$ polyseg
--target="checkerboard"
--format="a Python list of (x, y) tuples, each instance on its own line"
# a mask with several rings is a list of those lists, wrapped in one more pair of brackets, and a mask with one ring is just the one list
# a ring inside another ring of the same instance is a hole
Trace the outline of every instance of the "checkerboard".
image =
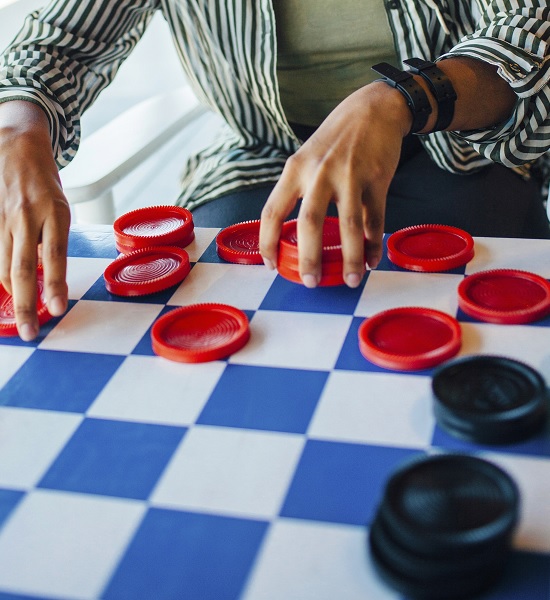
[[(215, 254), (215, 229), (200, 229), (188, 249), (193, 267), (182, 285), (152, 296), (132, 299), (111, 296), (104, 287), (103, 270), (117, 255), (109, 227), (74, 227), (70, 236), (68, 272), (70, 307), (66, 314), (47, 323), (32, 344), (13, 338), (0, 338), (0, 599), (201, 600), (380, 600), (400, 598), (375, 575), (366, 546), (366, 536), (385, 483), (396, 467), (415, 455), (441, 451), (460, 451), (483, 456), (505, 468), (520, 487), (521, 515), (510, 563), (503, 580), (485, 598), (493, 600), (550, 600), (550, 427), (533, 439), (507, 447), (481, 447), (451, 438), (436, 426), (432, 412), (431, 371), (400, 373), (370, 364), (358, 351), (357, 330), (364, 317), (398, 306), (426, 306), (457, 316), (464, 334), (461, 354), (498, 354), (525, 361), (550, 381), (550, 318), (530, 325), (494, 325), (473, 320), (458, 310), (456, 287), (465, 274), (492, 268), (518, 268), (550, 278), (550, 241), (477, 238), (475, 258), (464, 269), (446, 273), (410, 273), (392, 266), (386, 257), (355, 291), (344, 287), (311, 289), (289, 282), (263, 267), (223, 263)], [(198, 302), (224, 302), (244, 310), (250, 319), (251, 339), (245, 347), (227, 360), (200, 364), (175, 363), (153, 355), (149, 331), (156, 318), (177, 306)]]

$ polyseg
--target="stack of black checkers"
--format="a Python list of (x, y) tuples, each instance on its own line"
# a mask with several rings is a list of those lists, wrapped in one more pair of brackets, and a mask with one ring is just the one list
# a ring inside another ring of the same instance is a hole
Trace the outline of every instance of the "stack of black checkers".
[(426, 600), (470, 599), (483, 592), (496, 582), (503, 572), (519, 510), (519, 493), (513, 480), (499, 467), (490, 462), (476, 457), (457, 454), (439, 454), (414, 460), (398, 469), (388, 481), (368, 538), (371, 557), (376, 568), (383, 580), (399, 592), (411, 598)]
[(440, 427), (456, 437), (481, 444), (496, 444), (501, 445), (520, 442), (539, 432), (547, 423), (548, 393), (545, 380), (539, 372), (530, 366), (514, 359), (499, 356), (475, 355), (449, 362), (435, 371), (432, 381), (434, 400), (434, 414)]

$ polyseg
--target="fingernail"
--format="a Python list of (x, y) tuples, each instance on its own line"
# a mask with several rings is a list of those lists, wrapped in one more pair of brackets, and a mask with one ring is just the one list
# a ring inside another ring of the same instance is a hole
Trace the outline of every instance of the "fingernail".
[(357, 273), (350, 273), (346, 275), (345, 279), (347, 286), (351, 288), (354, 288), (358, 287), (361, 282), (361, 276)]
[(301, 276), (301, 277), (303, 284), (308, 288), (314, 288), (316, 287), (318, 283), (318, 279), (315, 275), (311, 274), (305, 274)]
[(19, 328), (19, 332), (20, 336), (23, 341), (31, 341), (38, 335), (38, 330), (32, 325), (28, 323), (23, 323)]
[(275, 267), (272, 261), (267, 258), (263, 257), (263, 261), (265, 266), (270, 270), (274, 270), (275, 268)]
[(63, 314), (65, 310), (65, 303), (64, 299), (60, 296), (55, 296), (49, 300), (48, 305), (48, 310), (52, 316), (59, 316)]

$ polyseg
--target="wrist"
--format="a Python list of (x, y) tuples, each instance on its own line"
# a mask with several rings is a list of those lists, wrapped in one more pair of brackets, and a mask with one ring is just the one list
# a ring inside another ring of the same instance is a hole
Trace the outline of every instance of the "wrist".
[(414, 77), (410, 72), (401, 70), (394, 67), (388, 63), (379, 63), (371, 67), (373, 70), (383, 76), (383, 79), (378, 80), (395, 89), (402, 95), (410, 112), (411, 118), (411, 126), (407, 134), (414, 134), (425, 130), (429, 117), (432, 112), (432, 106), (429, 99), (429, 95), (424, 88)]

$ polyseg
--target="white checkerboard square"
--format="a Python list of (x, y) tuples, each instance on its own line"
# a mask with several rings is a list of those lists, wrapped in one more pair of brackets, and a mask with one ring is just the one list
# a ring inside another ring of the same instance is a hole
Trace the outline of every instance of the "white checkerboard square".
[(461, 323), (463, 342), (460, 355), (483, 354), (503, 355), (526, 363), (539, 371), (546, 380), (550, 382), (550, 327), (538, 327), (531, 325), (509, 325), (505, 326), (486, 323)]
[(28, 489), (34, 486), (40, 479), (81, 422), (83, 417), (79, 414), (66, 413), (20, 408), (0, 407), (0, 487), (11, 489)]
[(151, 497), (152, 505), (253, 518), (272, 518), (278, 513), (305, 442), (303, 436), (268, 432), (201, 426), (197, 425), (187, 433), (161, 478)]
[(550, 480), (547, 476), (550, 464), (550, 458), (530, 457), (502, 454), (497, 454), (488, 452), (482, 456), (504, 469), (512, 478), (518, 486), (520, 495), (520, 521), (513, 544), (520, 549), (533, 552), (550, 553), (550, 490)]
[(197, 263), (170, 299), (169, 304), (176, 305), (183, 305), (214, 302), (232, 305), (243, 310), (256, 310), (264, 298), (276, 275), (275, 271), (269, 271), (264, 265), (244, 265), (221, 263)]
[(334, 367), (353, 317), (346, 315), (322, 314), (297, 312), (265, 311), (260, 310), (256, 312), (251, 321), (251, 338), (245, 347), (230, 358), (230, 362), (242, 364), (317, 370), (329, 370)]
[(226, 362), (213, 362), (198, 364), (184, 364), (149, 356), (134, 356), (128, 356), (96, 399), (88, 411), (89, 416), (103, 418), (181, 426), (194, 423), (225, 368)]
[(67, 280), (69, 299), (80, 299), (97, 280), (102, 277), (105, 270), (112, 261), (111, 259), (93, 258), (68, 257), (67, 266)]
[(522, 239), (508, 238), (504, 240), (497, 238), (475, 238), (475, 255), (471, 262), (466, 266), (466, 274), (493, 269), (517, 269), (535, 273), (550, 280), (550, 262), (548, 258), (548, 242), (544, 240), (532, 239)]
[(244, 594), (243, 600), (380, 600), (397, 600), (400, 596), (382, 584), (373, 571), (366, 547), (366, 529), (359, 527), (280, 519), (270, 529), (255, 571)]
[(8, 381), (19, 369), (31, 355), (34, 351), (34, 348), (24, 347), (20, 347), (0, 346), (0, 387), (4, 386)]
[(40, 345), (40, 349), (113, 354), (130, 354), (162, 309), (163, 305), (120, 302), (81, 300), (66, 314), (62, 321), (53, 328)]
[(310, 437), (329, 440), (393, 446), (398, 447), (425, 448), (430, 446), (435, 421), (432, 412), (431, 381), (429, 377), (341, 371), (335, 371), (330, 374), (308, 431)]
[(145, 505), (137, 502), (89, 495), (70, 494), (43, 490), (36, 490), (24, 498), (0, 534), (0, 587), (17, 593), (76, 600), (91, 600), (98, 597), (111, 574), (113, 569), (139, 524), (145, 510)]
[(219, 231), (219, 228), (195, 228), (195, 239), (187, 246), (185, 248), (189, 256), (190, 262), (197, 262), (201, 256), (212, 242)]
[(355, 311), (356, 316), (371, 316), (381, 311), (404, 306), (419, 306), (439, 310), (454, 316), (458, 307), (457, 287), (462, 279), (462, 275), (438, 273), (396, 272), (392, 271), (371, 271), (368, 278)]

